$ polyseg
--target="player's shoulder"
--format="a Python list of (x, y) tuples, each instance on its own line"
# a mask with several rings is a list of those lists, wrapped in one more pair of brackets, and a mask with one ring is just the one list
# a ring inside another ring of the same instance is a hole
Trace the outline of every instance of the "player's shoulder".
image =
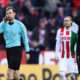
[(64, 28), (60, 28), (56, 31), (59, 33), (64, 32), (65, 29)]
[(61, 30), (61, 28), (60, 28), (57, 30), (58, 34)]

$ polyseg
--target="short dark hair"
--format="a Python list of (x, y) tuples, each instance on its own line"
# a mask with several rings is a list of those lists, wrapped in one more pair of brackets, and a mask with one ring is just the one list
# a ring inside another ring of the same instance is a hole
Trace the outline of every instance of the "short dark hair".
[(6, 8), (6, 12), (7, 11), (11, 9), (14, 11), (12, 12), (15, 12), (15, 8), (13, 6), (9, 6)]

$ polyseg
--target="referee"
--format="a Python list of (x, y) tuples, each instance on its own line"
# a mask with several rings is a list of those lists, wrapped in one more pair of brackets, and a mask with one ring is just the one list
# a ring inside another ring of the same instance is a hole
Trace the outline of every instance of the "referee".
[(11, 6), (10, 6), (6, 8), (6, 16), (0, 24), (0, 33), (3, 33), (6, 45), (6, 51), (8, 64), (7, 79), (7, 80), (23, 80), (21, 79), (20, 79), (19, 72), (19, 70), (21, 62), (22, 55), (21, 44), (21, 36), (22, 38), (24, 43), (26, 55), (26, 59), (29, 60), (30, 56), (29, 53), (30, 49), (29, 48), (27, 35), (26, 30), (26, 28), (23, 23), (15, 19), (15, 14), (16, 16), (15, 9)]
[(80, 76), (80, 16), (76, 16), (73, 21), (72, 26), (71, 40), (71, 53), (72, 57), (74, 57), (75, 49), (74, 51), (75, 44), (77, 44), (76, 51), (76, 55), (78, 67), (79, 74)]

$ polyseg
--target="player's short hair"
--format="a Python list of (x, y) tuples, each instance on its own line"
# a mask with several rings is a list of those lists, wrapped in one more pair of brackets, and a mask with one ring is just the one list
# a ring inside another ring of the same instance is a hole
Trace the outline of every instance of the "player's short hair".
[(14, 11), (12, 12), (15, 12), (15, 8), (11, 6), (9, 6), (6, 8), (6, 12), (7, 11), (11, 9)]
[(65, 17), (64, 18), (64, 19), (68, 17), (69, 17), (72, 22), (72, 17), (71, 16), (67, 16)]

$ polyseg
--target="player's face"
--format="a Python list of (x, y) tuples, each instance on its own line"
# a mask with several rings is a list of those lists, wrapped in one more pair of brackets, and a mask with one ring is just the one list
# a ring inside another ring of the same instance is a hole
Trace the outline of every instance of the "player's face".
[(6, 11), (6, 15), (8, 20), (10, 20), (14, 19), (15, 15), (15, 14), (12, 9), (8, 9), (10, 10)]
[(72, 21), (71, 21), (70, 17), (66, 17), (65, 19), (64, 17), (64, 27), (70, 27), (72, 25)]

